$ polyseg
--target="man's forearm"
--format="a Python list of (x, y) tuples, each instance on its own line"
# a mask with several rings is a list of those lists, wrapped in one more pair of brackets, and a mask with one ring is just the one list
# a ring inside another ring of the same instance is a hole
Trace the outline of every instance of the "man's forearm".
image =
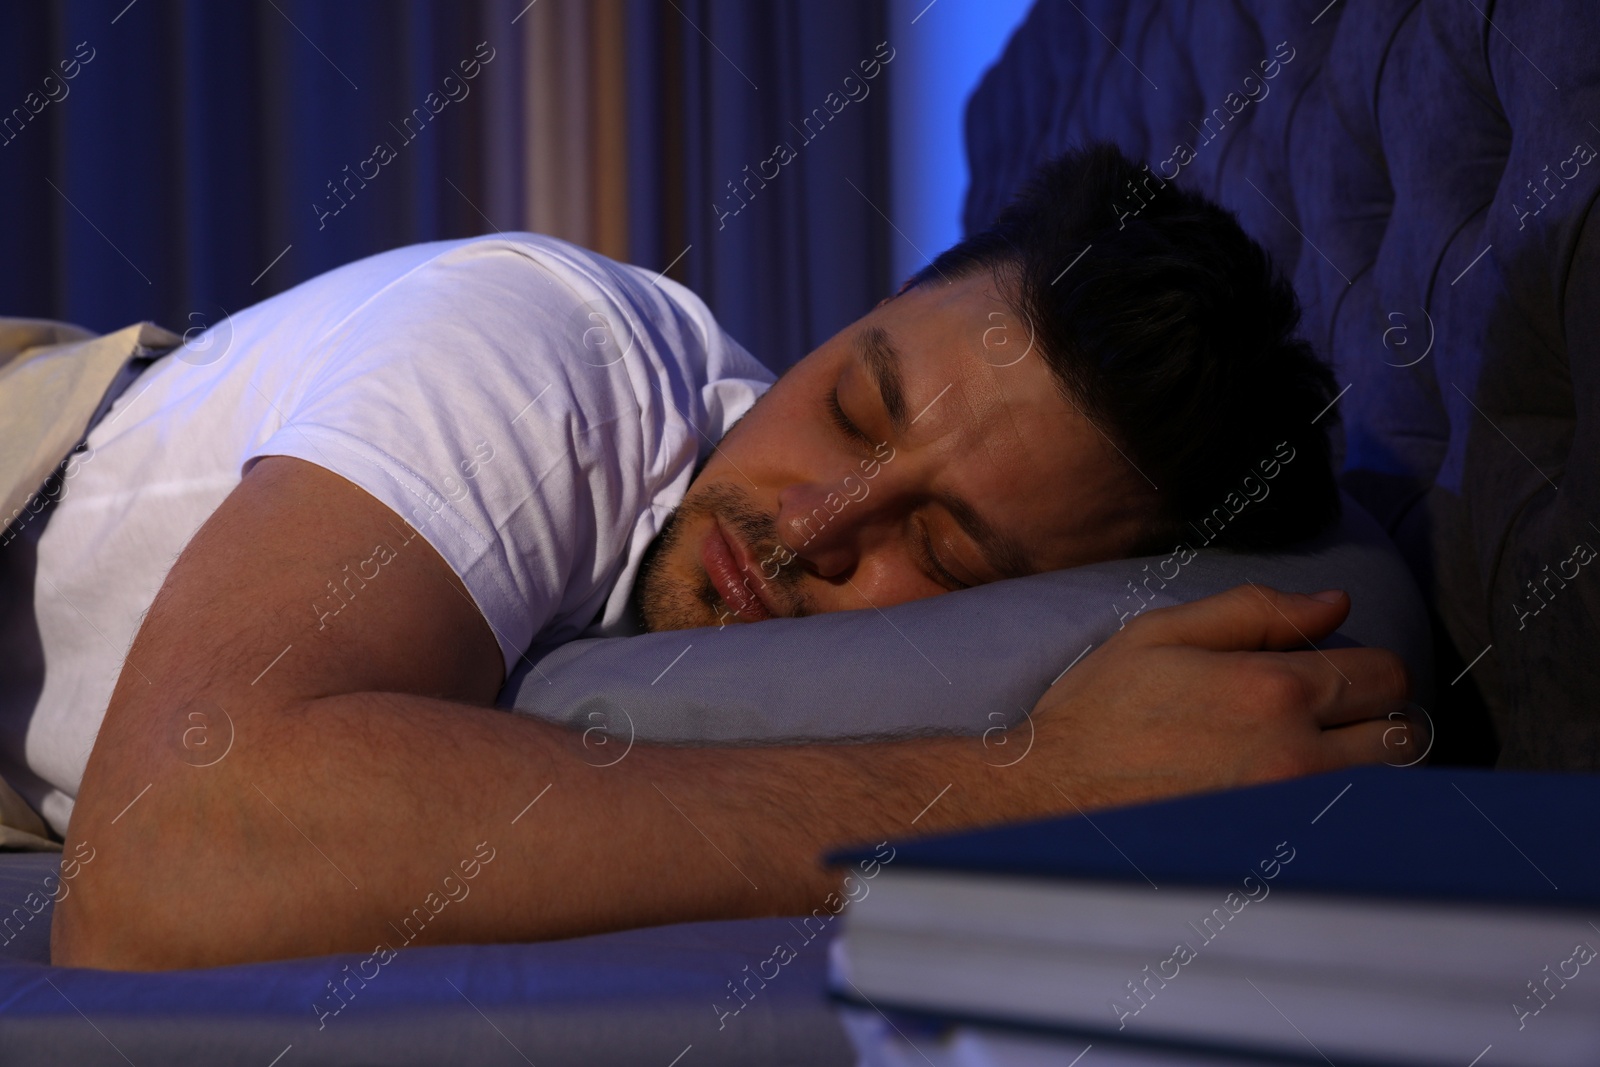
[(149, 748), (140, 773), (98, 786), (123, 789), (134, 807), (104, 804), (72, 835), (96, 848), (94, 878), (81, 879), (58, 918), (57, 962), (126, 968), (194, 966), (401, 944), (425, 924), (428, 942), (546, 939), (653, 923), (811, 911), (837, 886), (816, 858), (829, 845), (971, 824), (1029, 813), (1020, 793), (1002, 788), (1018, 768), (996, 769), (975, 738), (933, 738), (898, 743), (694, 749), (636, 743), (613, 765), (627, 738), (586, 747), (576, 732), (504, 712), (401, 694), (366, 693), (325, 698), (289, 709), (235, 715), (232, 750), (212, 766), (188, 765), (170, 743), (171, 729), (116, 740)]
[(56, 963), (119, 968), (169, 968), (432, 942), (551, 938), (652, 923), (813, 911), (837, 885), (816, 859), (827, 847), (1235, 785), (1385, 758), (1397, 726), (1387, 715), (1408, 687), (1397, 657), (1374, 649), (1269, 654), (1247, 651), (1319, 639), (1342, 621), (1349, 604), (1242, 588), (1195, 604), (1153, 611), (1077, 664), (1004, 739), (934, 738), (892, 743), (722, 748), (627, 745), (622, 737), (586, 747), (578, 733), (492, 709), (405, 694), (362, 693), (281, 704), (262, 698), (233, 711), (228, 736), (207, 737), (204, 759), (184, 760), (191, 705), (169, 708), (134, 681), (121, 686), (94, 750), (67, 844), (95, 850), (55, 912), (52, 951)]

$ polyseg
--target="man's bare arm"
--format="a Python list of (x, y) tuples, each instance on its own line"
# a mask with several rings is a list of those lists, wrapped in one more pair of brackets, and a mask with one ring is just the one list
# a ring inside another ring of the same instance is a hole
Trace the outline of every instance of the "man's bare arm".
[[(641, 924), (813, 910), (837, 884), (815, 857), (833, 844), (989, 822), (1265, 779), (1382, 758), (1383, 715), (1406, 686), (1396, 658), (1373, 649), (1283, 654), (1237, 650), (1289, 648), (1336, 628), (1349, 606), (1248, 588), (1181, 608), (1148, 613), (1069, 672), (1039, 704), (1033, 750), (1009, 768), (974, 738), (927, 739), (890, 744), (720, 748), (637, 745), (607, 768), (623, 738), (598, 755), (573, 732), (487, 707), (502, 681), (499, 647), (459, 581), (428, 544), (381, 504), (339, 477), (294, 459), (260, 461), (180, 556), (133, 644), (86, 772), (68, 839), (95, 849), (56, 911), (52, 946), (55, 963), (118, 968), (169, 968), (402, 945), (413, 936), (428, 942), (553, 938)], [(326, 583), (345, 584), (347, 563), (360, 579), (335, 616)], [(381, 541), (393, 554), (361, 568)], [(819, 665), (818, 699), (826, 699), (826, 665)]]

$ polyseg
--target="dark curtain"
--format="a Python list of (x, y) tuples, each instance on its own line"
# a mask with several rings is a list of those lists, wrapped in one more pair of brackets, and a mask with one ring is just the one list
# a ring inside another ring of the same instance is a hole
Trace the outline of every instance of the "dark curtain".
[[(524, 59), (519, 0), (248, 0), (64, 0), (0, 5), (0, 314), (59, 318), (104, 331), (146, 318), (180, 331), (209, 322), (338, 265), (398, 245), (523, 227)], [(851, 75), (884, 37), (883, 3), (715, 0), (628, 0), (628, 246), (632, 261), (678, 278), (697, 291), (736, 337), (774, 368), (785, 367), (870, 306), (889, 286), (887, 247), (887, 75), (870, 82), (870, 97), (844, 106), (808, 144), (795, 128)], [(756, 170), (782, 140), (797, 154), (736, 217), (719, 219), (713, 205), (731, 201), (725, 184)], [(495, 53), (463, 98), (423, 121), (405, 122), (485, 40)], [(381, 142), (395, 152), (371, 180), (373, 150)]]
[[(632, 149), (632, 236), (636, 262), (665, 263), (684, 252), (672, 274), (702, 296), (730, 332), (773, 368), (787, 367), (891, 292), (887, 69), (868, 81), (859, 67), (886, 38), (886, 5), (855, 0), (787, 0), (762, 4), (739, 0), (634, 0), (630, 8)], [(794, 150), (791, 162), (767, 163), (780, 143)]]
[[(0, 106), (9, 120), (0, 149), (0, 203), (7, 205), (0, 240), (0, 313), (60, 318), (105, 331), (147, 317), (180, 331), (244, 306), (342, 263), (403, 243), (467, 235), (485, 228), (469, 201), (481, 199), (481, 98), (449, 103), (408, 143), (396, 128), (492, 32), (485, 19), (497, 4), (270, 1), (255, 3), (149, 0), (76, 0), (47, 6), (17, 3), (0, 9)], [(393, 146), (396, 157), (367, 182), (358, 174), (380, 140)], [(323, 216), (317, 205), (339, 206), (329, 187), (341, 185), (345, 207)], [(66, 82), (60, 62), (90, 56)], [(57, 96), (23, 125), (16, 117)]]

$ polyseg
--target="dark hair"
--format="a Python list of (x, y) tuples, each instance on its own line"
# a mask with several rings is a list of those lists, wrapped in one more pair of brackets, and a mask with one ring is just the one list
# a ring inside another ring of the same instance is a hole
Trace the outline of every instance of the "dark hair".
[(1326, 428), (1334, 381), (1307, 342), (1296, 336), (1301, 310), (1290, 284), (1228, 210), (1159, 177), (1109, 144), (1098, 144), (1046, 161), (988, 229), (965, 238), (911, 278), (908, 287), (991, 269), (1008, 303), (1033, 331), (1034, 342), (1066, 394), (1155, 486), (1161, 501), (1161, 512), (1134, 554), (1165, 550), (1178, 541), (1254, 549), (1280, 548), (1315, 535), (1335, 521), (1341, 510)]

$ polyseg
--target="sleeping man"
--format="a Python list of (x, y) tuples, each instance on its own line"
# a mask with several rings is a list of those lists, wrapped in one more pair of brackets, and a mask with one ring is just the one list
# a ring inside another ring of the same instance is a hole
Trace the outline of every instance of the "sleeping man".
[(44, 670), (21, 720), (7, 720), (3, 773), (78, 853), (89, 854), (54, 913), (54, 962), (113, 968), (171, 968), (340, 951), (370, 952), (452, 872), (474, 864), (472, 903), (442, 910), (427, 928), (426, 941), (535, 940), (665, 922), (812, 911), (836, 885), (817, 857), (829, 846), (1253, 782), (1382, 759), (1387, 713), (1407, 692), (1400, 660), (1380, 649), (1293, 651), (1335, 630), (1350, 608), (1344, 593), (1290, 594), (1252, 587), (1141, 616), (1066, 673), (1039, 701), (1031, 757), (1001, 771), (967, 738), (748, 747), (637, 746), (614, 767), (591, 767), (574, 732), (491, 706), (511, 667), (581, 633), (738, 625), (787, 616), (886, 606), (988, 582), (1169, 547), (1190, 517), (1210, 511), (1245, 473), (1293, 449), (1270, 494), (1227, 526), (1224, 544), (1270, 549), (1316, 534), (1339, 510), (1319, 413), (1333, 400), (1328, 376), (1295, 333), (1294, 295), (1227, 213), (1171, 187), (1132, 217), (1113, 208), (1140, 169), (1111, 149), (1093, 149), (1050, 164), (990, 230), (961, 242), (775, 382), (682, 286), (549, 239), (518, 234), (400, 249), (338, 269), (233, 317), (226, 335), (173, 352), (144, 372), (91, 435), (87, 457), (37, 542), (36, 622)]

